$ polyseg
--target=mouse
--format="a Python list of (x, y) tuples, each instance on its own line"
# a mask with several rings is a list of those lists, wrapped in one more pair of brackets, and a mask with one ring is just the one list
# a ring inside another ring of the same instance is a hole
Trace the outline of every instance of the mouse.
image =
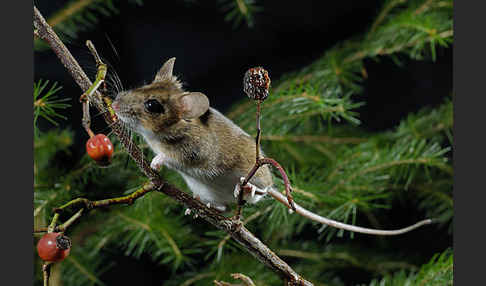
[[(236, 203), (234, 191), (235, 187), (254, 165), (256, 158), (256, 144), (253, 138), (220, 112), (209, 106), (209, 101), (206, 95), (200, 92), (189, 92), (184, 90), (181, 83), (173, 73), (175, 58), (171, 58), (165, 62), (155, 76), (154, 80), (150, 83), (134, 89), (120, 92), (112, 103), (112, 107), (119, 119), (129, 128), (141, 135), (156, 155), (151, 162), (151, 168), (158, 170), (164, 166), (176, 171), (181, 175), (194, 196), (207, 205), (223, 212), (228, 210), (230, 205)], [(273, 184), (271, 172), (268, 166), (262, 166), (250, 181), (251, 186), (263, 189)], [(244, 199), (249, 203), (257, 203), (264, 195), (254, 195)]]
[[(158, 170), (164, 166), (179, 173), (195, 197), (208, 206), (222, 212), (228, 211), (231, 205), (237, 203), (237, 198), (240, 190), (239, 185), (255, 164), (256, 158), (256, 140), (224, 115), (210, 106), (208, 97), (201, 92), (187, 91), (183, 89), (182, 84), (173, 73), (175, 57), (167, 60), (157, 72), (152, 82), (133, 89), (118, 92), (111, 105), (118, 119), (127, 127), (142, 136), (155, 155), (150, 164), (151, 168)], [(268, 194), (291, 210), (286, 197), (275, 188), (271, 171), (268, 165), (262, 165), (248, 183), (250, 191), (244, 193), (244, 202), (255, 204)], [(349, 225), (323, 217), (307, 210), (295, 203), (295, 212), (312, 220), (335, 227), (356, 232), (380, 235), (394, 235), (404, 233), (425, 224), (431, 223), (431, 220), (425, 220), (409, 227), (397, 230), (378, 230)], [(264, 157), (263, 149), (258, 152)]]

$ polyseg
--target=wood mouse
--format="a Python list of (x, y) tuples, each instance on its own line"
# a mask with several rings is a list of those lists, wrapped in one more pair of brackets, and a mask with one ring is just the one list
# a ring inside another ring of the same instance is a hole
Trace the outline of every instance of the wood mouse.
[[(170, 58), (160, 69), (151, 83), (135, 89), (119, 93), (112, 105), (119, 119), (130, 128), (142, 136), (157, 156), (151, 161), (151, 167), (158, 170), (163, 165), (175, 170), (183, 177), (186, 183), (196, 197), (206, 204), (221, 211), (226, 211), (230, 203), (235, 203), (234, 190), (241, 177), (245, 176), (255, 163), (255, 140), (229, 119), (216, 110), (210, 107), (208, 98), (200, 92), (188, 92), (183, 90), (180, 82), (172, 74), (175, 58)], [(262, 189), (272, 184), (272, 177), (268, 166), (263, 166), (249, 182)], [(245, 200), (250, 203), (256, 203), (262, 196), (255, 195)]]
[[(241, 178), (246, 176), (255, 163), (256, 144), (254, 139), (224, 115), (209, 106), (209, 100), (203, 93), (185, 91), (173, 72), (175, 58), (170, 58), (162, 66), (151, 83), (131, 90), (119, 92), (112, 104), (113, 109), (121, 122), (142, 136), (156, 155), (151, 162), (151, 168), (158, 170), (164, 165), (182, 175), (186, 183), (195, 196), (208, 206), (223, 212), (229, 210), (229, 205), (237, 202), (236, 195), (239, 191), (239, 185)], [(272, 175), (268, 165), (263, 165), (248, 183), (253, 192), (245, 195), (245, 201), (252, 204), (257, 202), (267, 193), (277, 200), (288, 206), (287, 198), (273, 187)], [(313, 213), (296, 204), (296, 212), (310, 219), (339, 228), (357, 232), (380, 235), (393, 235), (407, 232), (424, 224), (431, 223), (431, 220), (425, 220), (409, 227), (397, 230), (375, 230), (346, 224), (328, 219)]]

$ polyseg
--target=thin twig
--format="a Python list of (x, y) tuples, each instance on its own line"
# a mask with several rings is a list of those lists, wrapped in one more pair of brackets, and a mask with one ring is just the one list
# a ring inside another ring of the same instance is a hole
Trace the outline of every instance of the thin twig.
[[(82, 216), (85, 209), (89, 210), (95, 208), (118, 204), (131, 204), (137, 199), (154, 190), (152, 182), (149, 182), (139, 189), (131, 194), (126, 196), (115, 198), (93, 201), (84, 198), (80, 198), (74, 199), (60, 207), (54, 209), (55, 213), (49, 227), (36, 230), (35, 229), (33, 233), (47, 231), (48, 233), (53, 232), (64, 232), (77, 220)], [(86, 207), (80, 209), (70, 218), (63, 224), (58, 226), (57, 222), (61, 212), (68, 207), (79, 204), (83, 203)], [(49, 269), (45, 270), (49, 272)]]
[[(188, 194), (163, 181), (158, 174), (151, 168), (138, 147), (128, 137), (123, 135), (123, 129), (119, 122), (114, 122), (112, 118), (105, 112), (107, 108), (103, 102), (96, 100), (95, 105), (104, 115), (105, 120), (109, 125), (112, 124), (112, 129), (128, 153), (140, 169), (152, 182), (155, 190), (162, 192), (193, 210), (201, 217), (216, 227), (227, 232), (251, 254), (271, 269), (282, 278), (287, 281), (287, 285), (314, 285), (303, 278), (297, 273), (287, 264), (243, 226), (238, 227), (238, 223), (219, 214), (216, 210), (208, 208), (201, 202), (194, 199)], [(38, 10), (34, 5), (34, 25), (38, 29), (40, 37), (47, 42), (74, 79), (84, 92), (88, 90), (92, 84), (77, 62), (42, 16)], [(95, 98), (102, 98), (101, 92), (95, 91)]]
[(84, 94), (81, 96), (82, 104), (83, 115), (82, 120), (82, 125), (85, 130), (88, 134), (90, 138), (94, 137), (95, 135), (91, 129), (90, 127), (91, 121), (89, 109), (89, 102), (87, 98), (87, 96), (83, 98)]
[(261, 107), (262, 101), (258, 100), (257, 102), (256, 119), (256, 126), (257, 130), (256, 141), (256, 158), (255, 162), (257, 162), (260, 158), (260, 149), (261, 131), (261, 126), (260, 122), (261, 114)]
[(256, 125), (257, 133), (255, 139), (256, 144), (255, 145), (255, 153), (256, 155), (255, 164), (253, 168), (246, 177), (244, 182), (240, 185), (241, 189), (237, 199), (238, 200), (236, 212), (235, 217), (236, 220), (239, 220), (241, 215), (242, 207), (244, 204), (244, 190), (245, 186), (251, 178), (262, 165), (260, 161), (260, 152), (261, 130), (261, 123), (260, 125), (261, 117), (261, 108), (262, 100), (257, 100), (256, 119)]
[(235, 279), (241, 280), (245, 285), (246, 286), (255, 286), (255, 285), (251, 278), (243, 274), (239, 273), (234, 273), (230, 275)]
[(43, 275), (43, 285), (45, 286), (49, 286), (50, 271), (51, 265), (53, 263), (49, 262), (45, 262), (42, 267)]
[(57, 224), (57, 221), (59, 217), (59, 214), (57, 213), (55, 214), (54, 214), (53, 218), (50, 224), (47, 229), (48, 234), (49, 233), (53, 232)]
[(57, 213), (59, 213), (65, 209), (71, 206), (79, 204), (84, 204), (86, 209), (90, 210), (91, 209), (113, 205), (118, 204), (131, 204), (137, 199), (154, 190), (154, 186), (152, 182), (148, 182), (143, 186), (129, 195), (124, 196), (115, 198), (106, 199), (95, 201), (91, 201), (85, 198), (78, 198), (74, 199), (53, 210)]
[(66, 222), (59, 226), (57, 228), (58, 231), (62, 232), (66, 231), (66, 229), (72, 225), (76, 220), (82, 216), (84, 209), (82, 208), (69, 219)]

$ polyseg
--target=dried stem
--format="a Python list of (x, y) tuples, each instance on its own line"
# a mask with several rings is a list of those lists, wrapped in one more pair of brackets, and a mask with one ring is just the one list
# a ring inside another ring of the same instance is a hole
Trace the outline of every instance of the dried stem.
[[(87, 91), (80, 96), (80, 102), (82, 102), (83, 110), (82, 126), (83, 126), (90, 137), (91, 138), (95, 136), (93, 132), (90, 128), (91, 121), (89, 109), (90, 98), (92, 98), (94, 92), (96, 92), (103, 82), (104, 84), (107, 71), (107, 66), (102, 62), (100, 57), (91, 41), (89, 39), (86, 44), (95, 59), (97, 67), (97, 73), (96, 78), (94, 82)], [(111, 104), (107, 106), (110, 110)]]
[(259, 155), (260, 149), (261, 131), (260, 121), (261, 113), (261, 107), (262, 101), (260, 100), (257, 101), (256, 120), (256, 126), (257, 130), (256, 141), (256, 162), (259, 161), (260, 157), (260, 153)]
[[(95, 135), (91, 129), (90, 127), (91, 121), (89, 109), (89, 102), (86, 97), (84, 100), (82, 98), (82, 108), (83, 112), (82, 125), (85, 130), (88, 134), (90, 138), (94, 137)], [(81, 97), (83, 98), (83, 95), (85, 95), (84, 93)]]
[(50, 271), (50, 270), (52, 263), (48, 262), (45, 262), (42, 267), (43, 275), (43, 284), (44, 286), (48, 286), (49, 285)]
[[(194, 199), (188, 194), (178, 189), (163, 181), (157, 173), (150, 167), (139, 148), (132, 142), (130, 138), (124, 135), (122, 126), (107, 113), (106, 101), (95, 100), (95, 106), (104, 114), (104, 118), (108, 125), (112, 126), (114, 133), (118, 138), (130, 156), (137, 164), (141, 171), (149, 178), (155, 189), (167, 195), (197, 212), (198, 215), (216, 227), (227, 232), (250, 253), (284, 279), (288, 285), (314, 285), (298, 275), (295, 271), (249, 231), (245, 227), (240, 225), (234, 221), (223, 216), (216, 211), (207, 207), (199, 201)], [(87, 90), (93, 85), (72, 55), (63, 44), (35, 6), (34, 7), (34, 24), (38, 31), (40, 37), (46, 41), (83, 91)], [(103, 97), (99, 91), (94, 91), (94, 97), (99, 99)]]

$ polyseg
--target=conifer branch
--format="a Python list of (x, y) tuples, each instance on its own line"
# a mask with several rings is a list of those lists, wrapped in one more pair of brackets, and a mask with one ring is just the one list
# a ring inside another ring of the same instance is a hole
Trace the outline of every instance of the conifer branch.
[(378, 165), (363, 169), (353, 174), (345, 180), (342, 180), (331, 189), (327, 192), (330, 195), (334, 194), (337, 189), (341, 186), (347, 182), (351, 181), (357, 177), (368, 173), (383, 169), (389, 168), (400, 165), (421, 164), (429, 164), (433, 165), (438, 168), (451, 175), (453, 174), (453, 170), (451, 166), (444, 164), (433, 162), (427, 158), (411, 159), (400, 160), (388, 162)]
[(373, 23), (370, 29), (368, 36), (369, 39), (369, 37), (376, 29), (382, 22), (386, 17), (391, 10), (398, 5), (406, 2), (408, 0), (392, 0), (386, 5), (384, 7), (380, 13), (377, 18)]
[(71, 256), (68, 256), (66, 259), (70, 262), (82, 273), (93, 283), (100, 285), (105, 285), (99, 279), (84, 266), (81, 263)]
[[(159, 228), (162, 234), (169, 244), (176, 256), (179, 261), (182, 257), (182, 253), (176, 242), (174, 240), (169, 234), (166, 230)], [(152, 232), (153, 230), (151, 226), (142, 222), (129, 217), (121, 213), (117, 213), (118, 216), (124, 220), (128, 222), (136, 225), (139, 226), (147, 231)]]
[[(413, 1), (390, 0), (386, 2), (370, 28), (363, 37), (350, 39), (339, 44), (329, 50), (319, 59), (298, 71), (292, 72), (283, 76), (272, 90), (272, 96), (266, 103), (265, 128), (268, 134), (289, 135), (307, 125), (310, 118), (329, 122), (345, 120), (353, 124), (360, 123), (354, 110), (362, 104), (351, 99), (353, 95), (363, 92), (363, 81), (366, 77), (365, 69), (363, 60), (377, 58), (381, 56), (392, 56), (399, 53), (406, 54), (412, 59), (421, 59), (428, 53), (435, 59), (438, 46), (446, 47), (452, 40), (453, 33), (452, 24), (452, 12), (448, 1), (429, 0)], [(240, 103), (228, 115), (248, 132), (252, 132), (254, 128), (249, 119), (254, 110), (248, 103)]]
[[(361, 60), (368, 57), (377, 55), (381, 56), (388, 55), (403, 51), (404, 49), (413, 47), (418, 44), (421, 40), (418, 40), (407, 43), (394, 46), (387, 48), (380, 49), (376, 51), (365, 51), (365, 50), (357, 52), (344, 60), (344, 63), (348, 63), (356, 61)], [(447, 39), (453, 36), (453, 30), (445, 30), (435, 36), (441, 39)], [(435, 39), (432, 36), (426, 41), (429, 42)]]
[[(113, 118), (106, 112), (107, 108), (102, 100), (103, 96), (99, 91), (96, 91), (93, 97), (99, 99), (93, 101), (98, 109), (104, 114), (104, 118), (108, 125), (112, 126), (112, 129), (133, 160), (145, 175), (149, 178), (153, 185), (155, 190), (162, 192), (195, 211), (201, 217), (218, 228), (227, 232), (249, 252), (261, 262), (265, 264), (286, 281), (287, 285), (311, 285), (313, 284), (303, 278), (248, 230), (234, 221), (221, 215), (216, 211), (207, 207), (201, 202), (193, 198), (188, 194), (168, 184), (152, 169), (151, 169), (139, 148), (123, 133), (123, 129), (118, 121), (113, 121)], [(72, 55), (49, 25), (34, 5), (34, 26), (38, 31), (41, 38), (46, 41), (76, 82), (84, 92), (92, 86), (92, 83)]]
[(69, 18), (74, 14), (85, 8), (93, 2), (99, 0), (82, 0), (74, 2), (73, 2), (69, 4), (64, 8), (57, 12), (51, 17), (47, 20), (47, 22), (51, 27), (55, 27), (55, 26)]
[(316, 142), (320, 143), (341, 144), (355, 144), (363, 142), (367, 140), (365, 138), (343, 137), (333, 137), (321, 135), (289, 135), (285, 136), (279, 135), (266, 135), (262, 136), (262, 140), (273, 141), (281, 141), (304, 142)]
[(322, 253), (318, 253), (298, 250), (288, 249), (281, 249), (276, 251), (279, 254), (286, 257), (291, 257), (305, 259), (314, 261), (317, 263), (322, 262), (322, 260), (334, 260), (347, 263), (347, 264), (352, 265), (353, 268), (358, 268), (377, 273), (384, 275), (388, 273), (387, 269), (394, 268), (403, 268), (411, 270), (417, 270), (416, 266), (408, 263), (392, 261), (373, 263), (370, 261), (363, 261), (358, 257), (355, 256), (352, 252), (331, 250)]

